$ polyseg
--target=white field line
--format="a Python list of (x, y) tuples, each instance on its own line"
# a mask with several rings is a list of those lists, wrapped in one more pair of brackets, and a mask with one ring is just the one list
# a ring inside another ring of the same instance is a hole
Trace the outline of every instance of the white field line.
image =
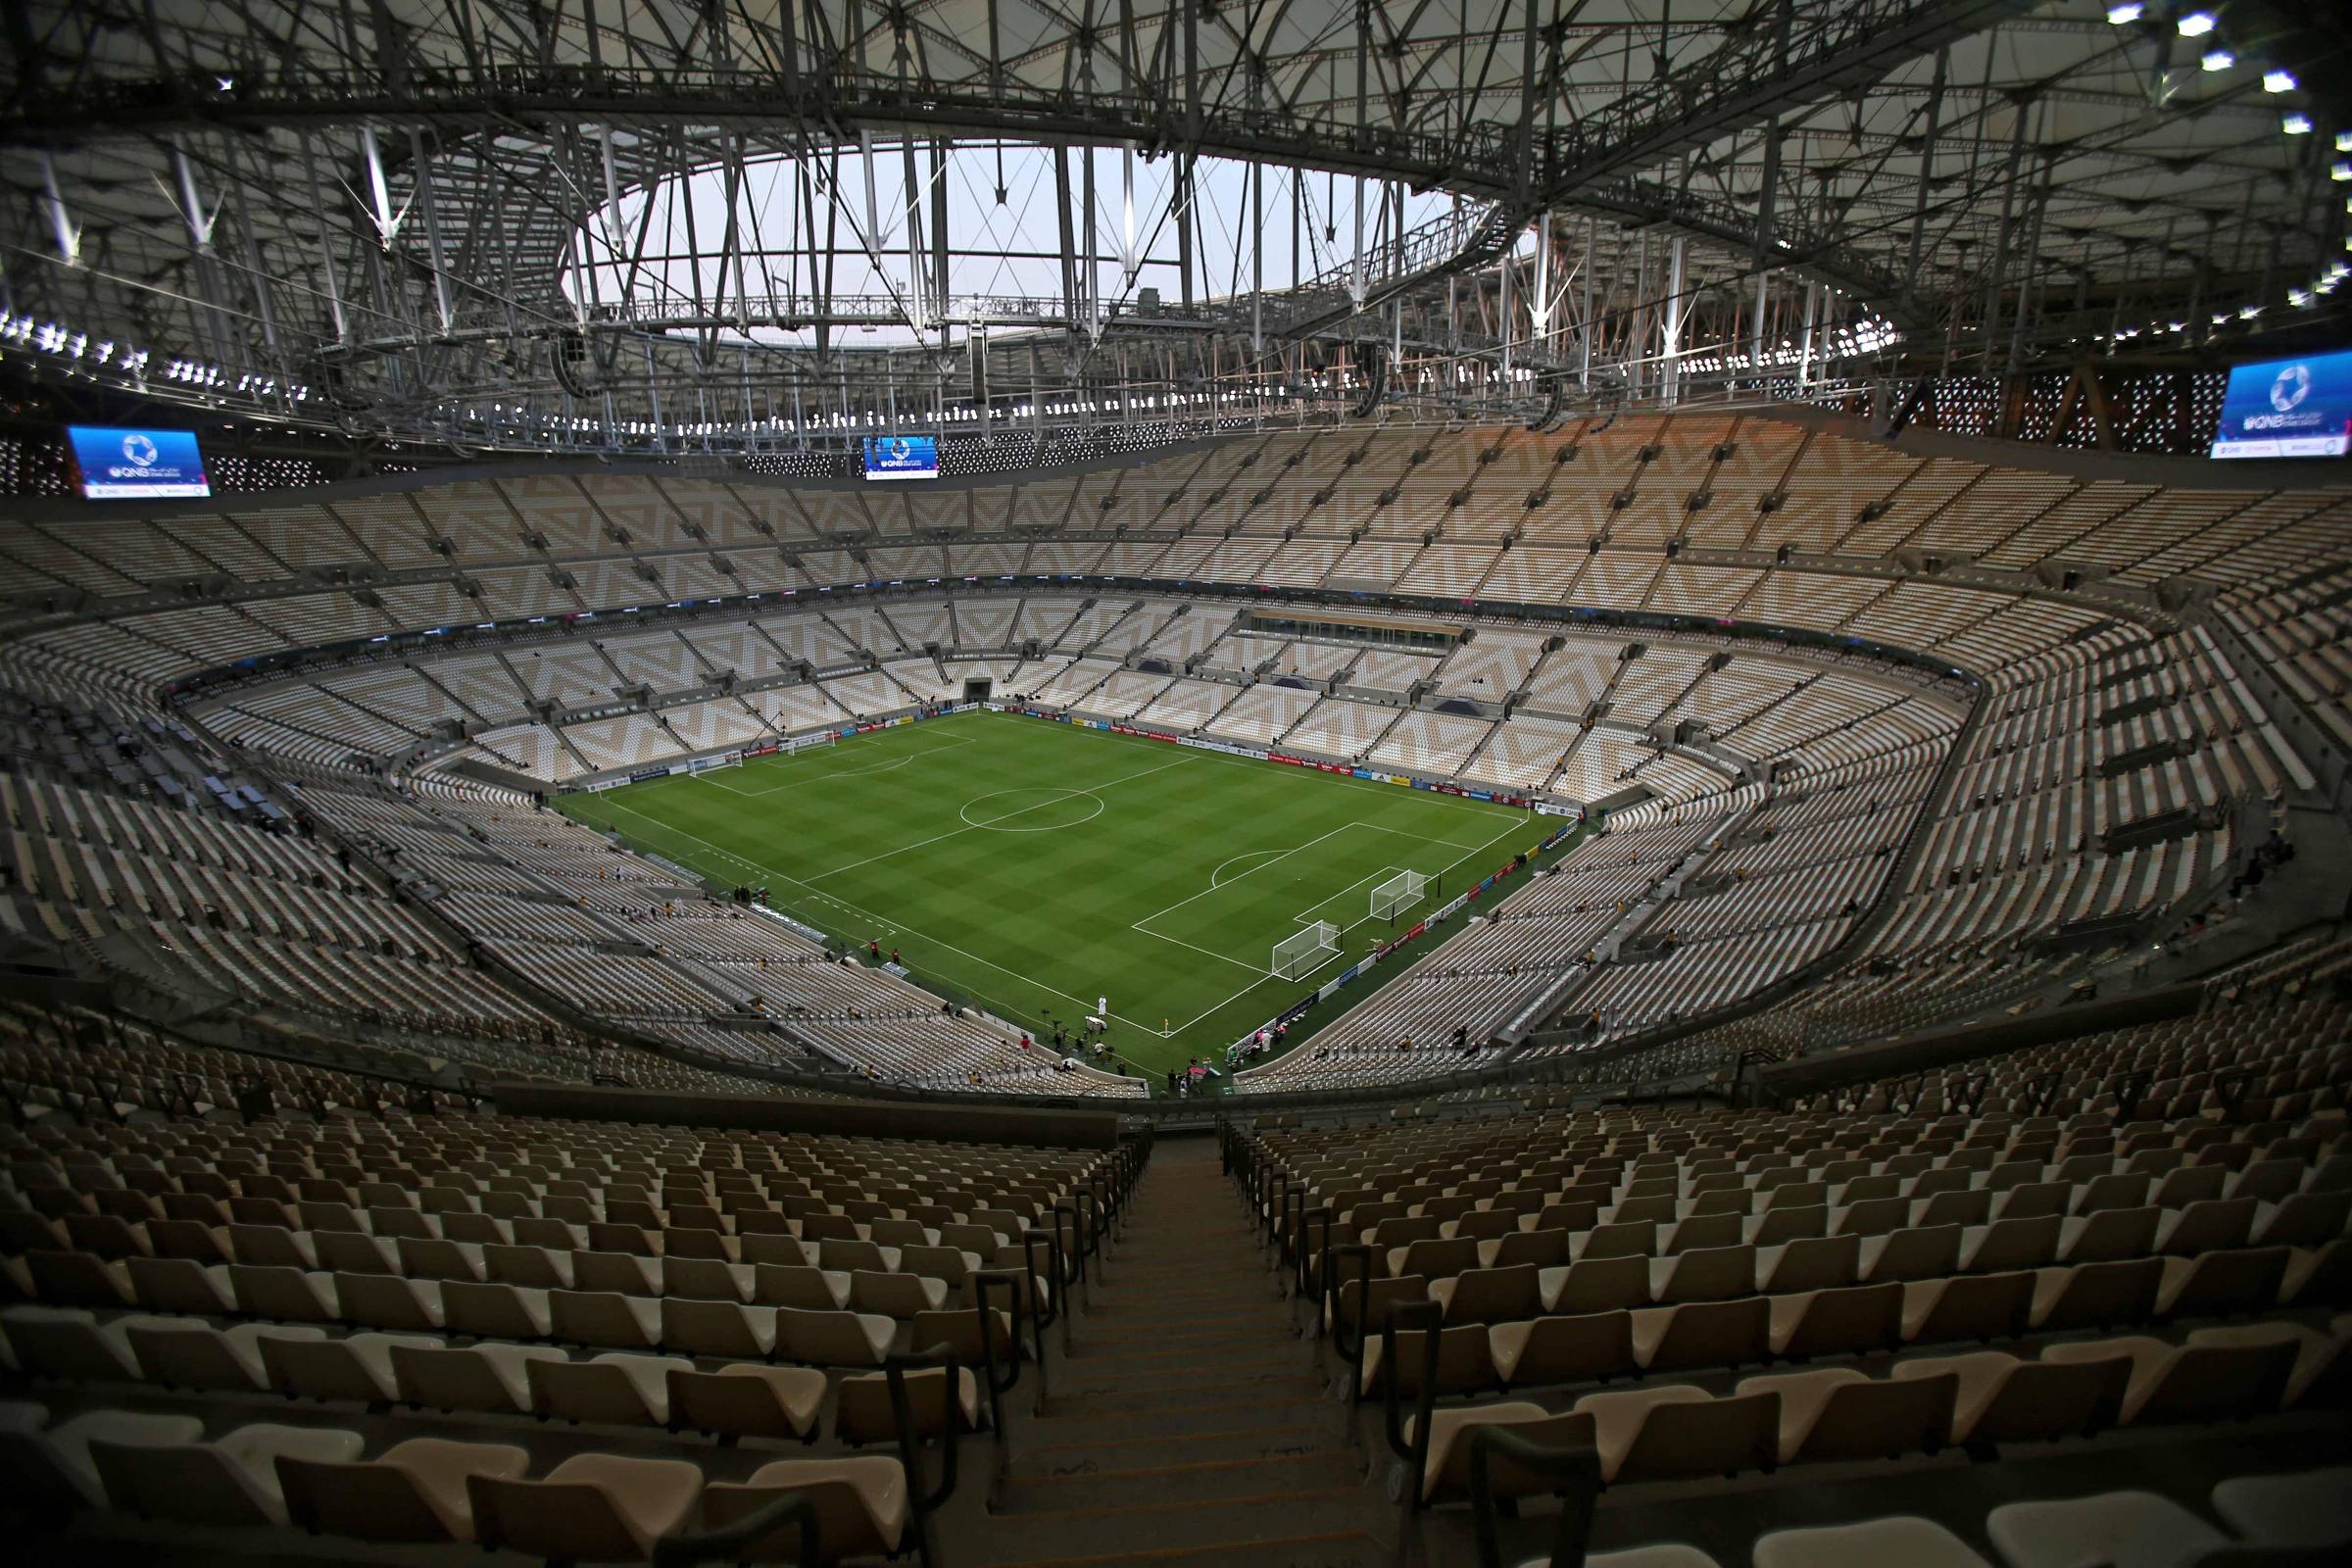
[[(950, 740), (883, 761), (830, 769), (810, 769), (795, 771), (762, 789), (746, 789), (721, 780), (710, 773), (690, 775), (745, 798), (763, 798), (788, 791), (808, 783), (897, 770), (941, 752), (974, 744), (974, 738), (967, 736)], [(764, 763), (772, 759), (754, 760)], [(795, 759), (785, 758), (772, 760), (790, 760)]]
[[(1047, 994), (1072, 1003), (1083, 1011), (1090, 1011), (1093, 999), (1081, 998), (1045, 983), (1024, 972), (1011, 969), (968, 951), (932, 937), (816, 889), (812, 884), (773, 866), (748, 860), (684, 830), (651, 817), (617, 801), (611, 802), (612, 809), (626, 811), (657, 828), (690, 840), (720, 858), (768, 875), (804, 889), (814, 902), (833, 906), (862, 920), (875, 923), (883, 936), (898, 931), (942, 951), (951, 952), (997, 972), (1021, 981)], [(1424, 791), (1410, 792), (1428, 804), (1448, 804), (1460, 807), (1471, 814), (1488, 817), (1504, 816), (1504, 825), (1494, 835), (1480, 844), (1466, 848), (1465, 852), (1434, 874), (1433, 880), (1462, 864), (1519, 829), (1521, 824), (1515, 818), (1518, 813), (1506, 813), (1503, 808), (1489, 808), (1460, 798)], [(1258, 974), (1260, 978), (1168, 1030), (1154, 1029), (1142, 1021), (1113, 1012), (1112, 1017), (1146, 1033), (1168, 1037), (1186, 1030), (1231, 1005), (1273, 979), (1258, 966), (1219, 954), (1210, 953), (1206, 956), (1218, 957)], [(1263, 863), (1270, 863), (1354, 826), (1372, 827), (1387, 833), (1460, 848), (1458, 841), (1413, 834), (1378, 824), (1358, 822), (1344, 824), (1319, 837), (1286, 851), (1263, 852), (1273, 857)], [(1258, 768), (1262, 774), (1264, 764), (1254, 760), (1204, 750), (1188, 748), (1178, 761), (1203, 760)], [(1396, 789), (1395, 785), (1381, 785), (1313, 769), (1298, 769), (1302, 776), (1311, 776), (1331, 782), (1383, 793)], [(1259, 869), (1261, 865), (1198, 894), (1135, 922), (1133, 928), (1140, 930), (1150, 921), (1223, 886), (1229, 886)], [(1165, 744), (1104, 731), (1090, 731), (1094, 737), (1115, 741), (1131, 741), (1140, 746), (1161, 747)], [(927, 749), (914, 758), (894, 760), (894, 766), (956, 745), (972, 744), (974, 737), (962, 737), (957, 740)], [(1342, 928), (1343, 947), (1348, 934), (1360, 926), (1369, 923), (1372, 917), (1368, 915)], [(1178, 942), (1159, 933), (1143, 931), (1147, 935), (1165, 941)], [(1073, 790), (1071, 794), (1088, 793), (1083, 790)], [(833, 871), (818, 873), (828, 877)], [(834, 867), (836, 871), (850, 867)], [(1109, 787), (1098, 784), (1097, 789)], [(1192, 944), (1178, 943), (1189, 948)]]
[(806, 880), (811, 883), (973, 831), (988, 827), (1073, 798), (1090, 795), (1180, 765), (1191, 759), (1180, 757), (1173, 760), (1102, 783), (1081, 788), (1053, 787), (1053, 798), (994, 817), (983, 823), (970, 824), (896, 847), (892, 850), (826, 869)]
[[(1275, 977), (1266, 974), (1255, 984), (1245, 987), (1218, 1003), (1175, 1026), (1176, 1033), (1188, 1029), (1240, 1001)], [(1442, 867), (1436, 876), (1441, 877), (1517, 830), (1519, 824), (1512, 822), (1492, 838)], [(1347, 937), (1357, 928), (1372, 922), (1373, 916), (1367, 915), (1343, 927), (1341, 934), (1344, 956)]]
[[(875, 925), (877, 938), (902, 934), (937, 949), (954, 954), (1073, 1004), (1081, 1013), (1092, 1013), (1094, 1000), (1076, 996), (965, 950), (811, 888), (809, 884), (774, 866), (746, 859), (692, 833), (656, 819), (617, 802), (613, 808), (641, 818), (656, 828), (696, 843), (718, 858), (808, 890), (815, 902), (829, 904)], [(1114, 1012), (1110, 1016), (1144, 1033), (1156, 1034), (1161, 1032), (1141, 1021)], [(1005, 1007), (1006, 1012), (1019, 1012), (1017, 1008)]]

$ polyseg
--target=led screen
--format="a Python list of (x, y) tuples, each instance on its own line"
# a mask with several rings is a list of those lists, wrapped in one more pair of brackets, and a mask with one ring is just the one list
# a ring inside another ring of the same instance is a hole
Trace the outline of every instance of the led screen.
[(2218, 459), (2262, 459), (2346, 456), (2352, 433), (2352, 351), (2339, 351), (2303, 358), (2244, 365), (2231, 368), (2211, 457)]
[(68, 432), (85, 498), (93, 500), (200, 499), (211, 495), (196, 435), (188, 430), (72, 426)]
[(939, 475), (936, 438), (925, 436), (866, 437), (863, 443), (863, 472), (867, 480), (894, 480), (936, 479)]

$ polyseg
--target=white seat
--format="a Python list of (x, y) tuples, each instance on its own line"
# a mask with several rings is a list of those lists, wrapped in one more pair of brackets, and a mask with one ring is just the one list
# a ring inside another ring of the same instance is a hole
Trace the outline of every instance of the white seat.
[(1982, 1556), (1940, 1525), (1913, 1516), (1896, 1516), (1843, 1526), (1777, 1531), (1763, 1536), (1753, 1544), (1753, 1568), (1993, 1568)]
[(2195, 1553), (2228, 1544), (2223, 1534), (2173, 1501), (2146, 1492), (2124, 1491), (2068, 1500), (2004, 1504), (1986, 1517), (1986, 1532), (2009, 1568), (2075, 1568), (2093, 1562), (2116, 1568), (2167, 1568)]
[(215, 1443), (141, 1444), (122, 1445), (105, 1438), (92, 1439), (91, 1455), (116, 1506), (153, 1518), (199, 1524), (236, 1525), (287, 1523), (287, 1513), (274, 1460), (280, 1455), (329, 1462), (348, 1462), (359, 1457), (365, 1443), (358, 1432), (258, 1423), (235, 1430)]
[(2313, 1548), (2352, 1544), (2352, 1467), (2335, 1467), (2292, 1474), (2234, 1478), (2215, 1486), (2212, 1498), (2214, 1508), (2240, 1537), (2253, 1544), (2275, 1547)]

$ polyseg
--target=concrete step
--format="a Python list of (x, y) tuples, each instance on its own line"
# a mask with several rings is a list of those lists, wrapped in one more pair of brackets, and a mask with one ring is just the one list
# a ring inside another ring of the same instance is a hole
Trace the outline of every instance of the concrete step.
[[(1363, 1479), (1354, 1466), (1313, 1440), (1290, 1436), (1226, 1444), (1214, 1450), (1222, 1457), (1188, 1456), (1171, 1460), (1166, 1452), (1137, 1455), (1142, 1464), (1076, 1453), (1041, 1456), (1033, 1466), (1026, 1458), (1003, 1489), (1006, 1515), (1103, 1508), (1167, 1501), (1173, 1498), (1205, 1501), (1259, 1495), (1274, 1488), (1297, 1492), (1323, 1492), (1356, 1486)], [(1182, 1454), (1185, 1446), (1177, 1445), (1170, 1451)]]
[(1209, 1499), (1168, 1494), (1178, 1489), (1164, 1483), (1158, 1499), (1104, 1506), (1045, 1507), (993, 1517), (968, 1560), (977, 1567), (1031, 1562), (1151, 1562), (1172, 1552), (1229, 1551), (1265, 1544), (1270, 1538), (1371, 1537), (1370, 1525), (1384, 1515), (1387, 1506), (1360, 1485), (1332, 1485), (1303, 1489), (1288, 1488), (1281, 1478), (1268, 1477), (1268, 1484), (1253, 1492)]

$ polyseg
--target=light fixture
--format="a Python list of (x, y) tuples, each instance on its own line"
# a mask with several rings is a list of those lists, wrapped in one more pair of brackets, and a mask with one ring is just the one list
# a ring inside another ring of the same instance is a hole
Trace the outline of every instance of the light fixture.
[(2225, 46), (2218, 46), (2207, 51), (2200, 59), (2201, 70), (2209, 74), (2230, 70), (2236, 62), (2234, 54)]
[(2180, 35), (2186, 37), (2199, 37), (2211, 32), (2217, 24), (2217, 19), (2212, 13), (2204, 11), (2193, 11), (2180, 18), (2177, 24)]
[(2334, 149), (2339, 152), (2352, 152), (2352, 130), (2341, 130), (2336, 133), (2334, 139)]
[(2330, 179), (2337, 182), (2352, 181), (2352, 161), (2338, 160), (2330, 168)]
[(2293, 74), (2286, 70), (2275, 68), (2266, 72), (2262, 82), (2266, 92), (2276, 94), (2288, 92), (2294, 90), (2298, 84)]
[(2107, 7), (2106, 18), (2111, 25), (2125, 25), (2139, 20), (2145, 14), (2145, 5), (2139, 0), (2122, 0)]
[(2299, 112), (2291, 112), (2281, 117), (2281, 132), (2288, 135), (2310, 134), (2314, 127), (2313, 123), (2307, 115)]

